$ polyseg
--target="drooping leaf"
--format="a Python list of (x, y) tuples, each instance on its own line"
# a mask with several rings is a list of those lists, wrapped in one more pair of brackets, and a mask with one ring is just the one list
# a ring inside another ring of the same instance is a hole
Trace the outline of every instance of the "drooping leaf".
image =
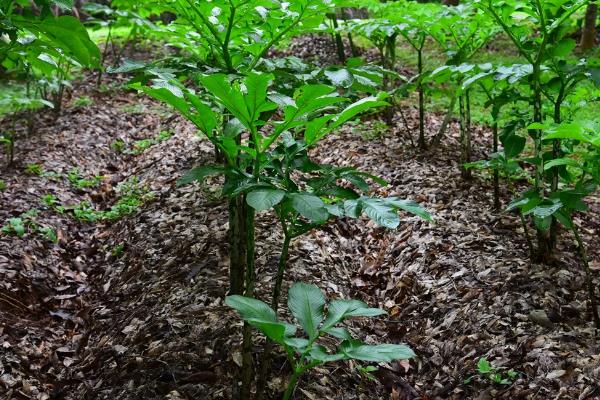
[(267, 210), (276, 205), (280, 203), (283, 199), (285, 195), (284, 191), (276, 189), (261, 189), (247, 193), (246, 200), (249, 205), (256, 210), (259, 211)]
[(362, 343), (358, 341), (344, 341), (340, 346), (341, 351), (347, 358), (373, 362), (389, 362), (400, 359), (409, 359), (415, 357), (415, 353), (406, 345), (390, 344), (368, 345)]
[(358, 300), (333, 300), (329, 303), (328, 308), (327, 317), (323, 325), (322, 329), (325, 330), (332, 328), (338, 323), (347, 318), (354, 317), (369, 317), (381, 315), (386, 313), (385, 311), (375, 308), (369, 308), (367, 304)]
[(224, 167), (220, 166), (214, 166), (209, 165), (203, 166), (196, 167), (187, 172), (177, 183), (178, 186), (186, 185), (195, 181), (203, 181), (206, 177), (211, 176), (222, 174), (225, 172)]
[(299, 214), (308, 219), (315, 222), (320, 223), (326, 222), (329, 217), (329, 214), (323, 201), (319, 197), (309, 193), (295, 193), (289, 195), (292, 202), (292, 206)]
[(395, 209), (384, 201), (380, 199), (370, 198), (362, 198), (361, 201), (363, 205), (364, 212), (374, 221), (379, 225), (388, 228), (393, 229), (397, 228), (400, 223), (399, 217)]
[(432, 215), (428, 212), (417, 203), (411, 200), (391, 198), (386, 200), (391, 204), (398, 208), (410, 213), (418, 216), (428, 221), (433, 221)]

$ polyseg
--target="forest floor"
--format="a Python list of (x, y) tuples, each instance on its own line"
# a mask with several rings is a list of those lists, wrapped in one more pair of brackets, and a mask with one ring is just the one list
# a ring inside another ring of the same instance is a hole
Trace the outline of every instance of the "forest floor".
[[(240, 360), (240, 320), (223, 302), (227, 289), (227, 205), (218, 195), (218, 180), (178, 188), (175, 181), (192, 166), (214, 162), (210, 144), (197, 136), (191, 125), (156, 102), (121, 88), (126, 77), (107, 76), (100, 91), (90, 75), (75, 85), (71, 103), (56, 119), (50, 110), (38, 113), (34, 135), (18, 137), (16, 164), (0, 176), (8, 187), (0, 192), (0, 223), (37, 208), (38, 214), (22, 217), (29, 222), (26, 236), (0, 235), (0, 398), (7, 399), (230, 399), (232, 374)], [(422, 153), (411, 147), (406, 132), (417, 132), (417, 109), (403, 104), (409, 127), (396, 115), (394, 126), (384, 130), (376, 115), (350, 125), (326, 139), (313, 155), (323, 163), (350, 165), (382, 177), (391, 183), (377, 193), (415, 200), (434, 214), (435, 224), (405, 214), (398, 230), (381, 229), (364, 220), (338, 220), (293, 243), (287, 282), (301, 281), (317, 284), (331, 297), (358, 298), (389, 311), (384, 319), (350, 321), (350, 330), (368, 342), (408, 343), (419, 356), (413, 361), (380, 366), (375, 382), (362, 376), (351, 362), (321, 367), (302, 378), (295, 399), (600, 399), (600, 346), (594, 337), (582, 270), (572, 236), (563, 231), (556, 257), (550, 265), (531, 264), (518, 215), (492, 211), (491, 181), (482, 175), (463, 182), (458, 171), (458, 130), (454, 122), (441, 146)], [(270, 290), (282, 237), (268, 213), (260, 213), (257, 225), (258, 297)], [(128, 193), (143, 203), (138, 212), (111, 222), (82, 223), (74, 217), (97, 215), (80, 204), (83, 200), (96, 210), (107, 210), (125, 196), (117, 187), (124, 182), (135, 189)], [(589, 219), (578, 220), (596, 277), (600, 285), (600, 198), (591, 198)], [(304, 49), (303, 59), (335, 54), (327, 40), (297, 39), (291, 49)], [(496, 384), (476, 372), (479, 359), (485, 357), (505, 375), (511, 368), (518, 374), (505, 384)], [(273, 395), (283, 390), (290, 369), (281, 355), (276, 358), (269, 388)], [(478, 126), (475, 133), (475, 159), (484, 158), (491, 147), (490, 132)], [(443, 116), (431, 113), (427, 118), (427, 132), (436, 132)], [(38, 227), (53, 227), (57, 232), (57, 244), (45, 237)], [(85, 188), (80, 179), (103, 176), (100, 183)], [(75, 107), (75, 99), (86, 96), (92, 101)], [(504, 205), (512, 194), (502, 192)], [(58, 205), (76, 206), (58, 212)], [(265, 339), (254, 344), (260, 351)]]

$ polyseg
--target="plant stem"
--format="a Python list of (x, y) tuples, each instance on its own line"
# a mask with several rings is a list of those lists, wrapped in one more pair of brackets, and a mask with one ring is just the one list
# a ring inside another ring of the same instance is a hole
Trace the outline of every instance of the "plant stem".
[[(246, 286), (244, 296), (254, 298), (255, 274), (254, 264), (255, 252), (254, 223), (255, 219), (255, 211), (250, 207), (246, 207), (246, 275), (245, 284)], [(253, 378), (252, 341), (252, 329), (250, 325), (245, 322), (243, 328), (242, 361), (242, 369), (241, 373), (242, 383), (240, 394), (241, 400), (250, 400), (251, 396), (251, 390)]]
[(96, 86), (99, 87), (102, 79), (104, 66), (110, 42), (112, 37), (112, 28), (113, 26), (111, 22), (109, 25), (107, 37), (105, 42), (105, 46), (103, 50), (101, 58), (99, 71)]
[[(497, 168), (494, 168), (493, 175), (494, 199), (493, 198), (494, 204), (494, 210), (499, 211), (501, 207), (500, 198), (499, 176), (499, 172)], [(499, 143), (498, 138), (498, 126), (497, 115), (494, 115), (493, 119), (494, 119), (492, 127), (493, 139), (493, 152), (496, 153), (498, 152)]]
[[(281, 252), (278, 263), (278, 269), (271, 302), (271, 308), (275, 311), (275, 315), (277, 316), (282, 284), (288, 259), (289, 255), (289, 249), (292, 236), (285, 233)], [(271, 363), (272, 341), (266, 340), (265, 347), (260, 362), (260, 369), (257, 380), (257, 389), (256, 400), (262, 400), (264, 397), (265, 390)], [(283, 220), (282, 223), (286, 223)]]
[(418, 85), (419, 117), (419, 136), (418, 143), (421, 150), (426, 150), (427, 146), (425, 139), (425, 134), (424, 121), (425, 117), (424, 100), (424, 93), (422, 81), (423, 66), (422, 55), (422, 48), (417, 49), (418, 61), (418, 67), (419, 81)]
[(588, 294), (590, 298), (591, 308), (593, 318), (596, 329), (600, 329), (600, 318), (596, 301), (594, 284), (593, 283), (592, 273), (589, 264), (585, 247), (583, 242), (579, 234), (578, 229), (573, 221), (573, 227), (572, 229), (576, 239), (578, 246), (579, 253), (583, 264), (586, 276), (586, 285), (588, 290)]
[(300, 377), (302, 373), (301, 369), (300, 371), (295, 371), (291, 378), (289, 383), (283, 396), (283, 400), (289, 400), (293, 394), (296, 386)]
[(447, 112), (437, 133), (431, 141), (430, 146), (434, 147), (438, 145), (441, 141), (441, 139), (444, 135), (447, 129), (447, 127), (454, 113), (455, 103), (456, 105), (457, 96), (453, 94), (450, 100), (450, 104)]

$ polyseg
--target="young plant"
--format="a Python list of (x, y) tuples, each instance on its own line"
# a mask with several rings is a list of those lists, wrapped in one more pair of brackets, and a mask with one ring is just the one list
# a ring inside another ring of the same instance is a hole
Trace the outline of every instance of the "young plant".
[[(235, 309), (246, 322), (259, 330), (271, 341), (283, 347), (287, 355), (293, 372), (283, 396), (284, 400), (290, 399), (302, 374), (315, 367), (327, 363), (345, 360), (357, 360), (369, 362), (389, 362), (400, 359), (409, 359), (415, 357), (414, 352), (405, 345), (391, 344), (369, 345), (353, 338), (347, 329), (338, 325), (347, 319), (355, 317), (373, 317), (386, 313), (382, 310), (368, 307), (365, 303), (357, 300), (333, 300), (327, 305), (324, 295), (317, 286), (296, 282), (290, 289), (288, 295), (288, 308), (304, 331), (302, 337), (295, 336), (297, 329), (295, 325), (278, 320), (275, 311), (262, 301), (247, 297), (237, 295), (226, 297), (226, 304)], [(341, 341), (334, 351), (317, 342), (322, 336), (331, 336)]]
[[(478, 375), (485, 379), (494, 384), (503, 385), (508, 385), (512, 384), (514, 380), (518, 377), (518, 373), (511, 369), (505, 372), (501, 372), (503, 368), (496, 367), (484, 357), (480, 358), (477, 364), (477, 371)], [(477, 375), (473, 375), (468, 378), (463, 382), (466, 384), (470, 384)]]
[[(572, 49), (572, 40), (566, 37), (572, 15), (586, 4), (586, 0), (568, 0), (558, 4), (549, 0), (537, 0), (530, 3), (515, 1), (479, 0), (476, 4), (491, 16), (507, 35), (521, 55), (528, 63), (531, 71), (528, 82), (532, 107), (532, 115), (529, 134), (533, 142), (534, 155), (527, 160), (535, 170), (533, 191), (542, 199), (546, 198), (547, 189), (545, 164), (557, 157), (559, 150), (557, 142), (553, 143), (553, 152), (544, 153), (544, 143), (540, 129), (536, 129), (544, 120), (544, 106), (543, 97), (550, 87), (550, 81), (545, 73), (548, 61), (552, 64), (560, 59)], [(546, 216), (541, 217), (534, 215), (538, 246), (536, 255), (539, 260), (545, 260), (551, 255), (556, 241), (550, 227), (556, 226), (551, 215), (549, 225)], [(559, 100), (560, 96), (556, 96), (554, 101)], [(550, 184), (550, 190), (556, 185)]]

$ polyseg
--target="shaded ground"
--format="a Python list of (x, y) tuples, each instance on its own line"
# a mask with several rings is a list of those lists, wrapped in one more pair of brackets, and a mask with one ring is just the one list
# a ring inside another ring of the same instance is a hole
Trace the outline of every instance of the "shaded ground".
[[(174, 181), (193, 165), (212, 162), (212, 148), (185, 122), (150, 100), (118, 89), (119, 80), (112, 77), (106, 93), (97, 92), (91, 84), (78, 86), (74, 97), (86, 95), (93, 99), (93, 105), (67, 110), (54, 122), (52, 115), (40, 115), (36, 134), (19, 142), (16, 167), (1, 173), (9, 188), (0, 192), (0, 223), (38, 207), (37, 223), (58, 230), (58, 244), (53, 244), (31, 228), (25, 237), (0, 236), (0, 397), (10, 399), (229, 399), (232, 373), (239, 359), (239, 320), (223, 303), (227, 285), (226, 206), (216, 193), (217, 182), (177, 188)], [(458, 175), (456, 125), (442, 147), (420, 155), (408, 144), (401, 118), (392, 130), (383, 132), (374, 120), (348, 127), (327, 139), (315, 157), (335, 165), (352, 165), (381, 176), (391, 183), (379, 193), (414, 199), (434, 213), (435, 225), (407, 216), (395, 232), (378, 228), (365, 221), (338, 221), (293, 243), (288, 280), (316, 283), (331, 297), (354, 297), (386, 309), (390, 316), (370, 322), (352, 321), (351, 330), (369, 342), (406, 342), (414, 348), (419, 358), (407, 364), (384, 365), (377, 374), (378, 383), (363, 379), (351, 363), (323, 367), (304, 377), (296, 394), (297, 399), (533, 398), (600, 399), (600, 350), (593, 338), (582, 273), (570, 235), (562, 235), (560, 256), (552, 266), (530, 265), (517, 217), (492, 212), (489, 182), (483, 178), (464, 183)], [(116, 186), (137, 176), (138, 186), (154, 193), (136, 215), (98, 224), (75, 222), (71, 212), (59, 214), (41, 201), (43, 195), (54, 194), (62, 205), (87, 200), (98, 210), (106, 210), (117, 201)], [(259, 296), (269, 290), (281, 239), (268, 214), (260, 214), (257, 231)], [(596, 273), (600, 268), (599, 224), (600, 198), (591, 198), (592, 218), (579, 222)], [(496, 385), (478, 377), (464, 384), (484, 355), (497, 366), (514, 369), (520, 374), (510, 385)], [(119, 138), (131, 150), (136, 140), (154, 138), (165, 129), (174, 135), (137, 155), (127, 155), (110, 147)], [(78, 189), (66, 179), (46, 172), (65, 174), (75, 166), (83, 176), (105, 175), (98, 187)], [(283, 389), (289, 369), (280, 355), (275, 362), (270, 389), (273, 394)], [(491, 147), (487, 131), (478, 131), (474, 151), (479, 158)], [(27, 164), (42, 164), (44, 176), (25, 173)], [(405, 107), (411, 131), (415, 131), (416, 110)], [(428, 130), (436, 133), (441, 117), (428, 116)], [(262, 339), (254, 344), (259, 351)]]

